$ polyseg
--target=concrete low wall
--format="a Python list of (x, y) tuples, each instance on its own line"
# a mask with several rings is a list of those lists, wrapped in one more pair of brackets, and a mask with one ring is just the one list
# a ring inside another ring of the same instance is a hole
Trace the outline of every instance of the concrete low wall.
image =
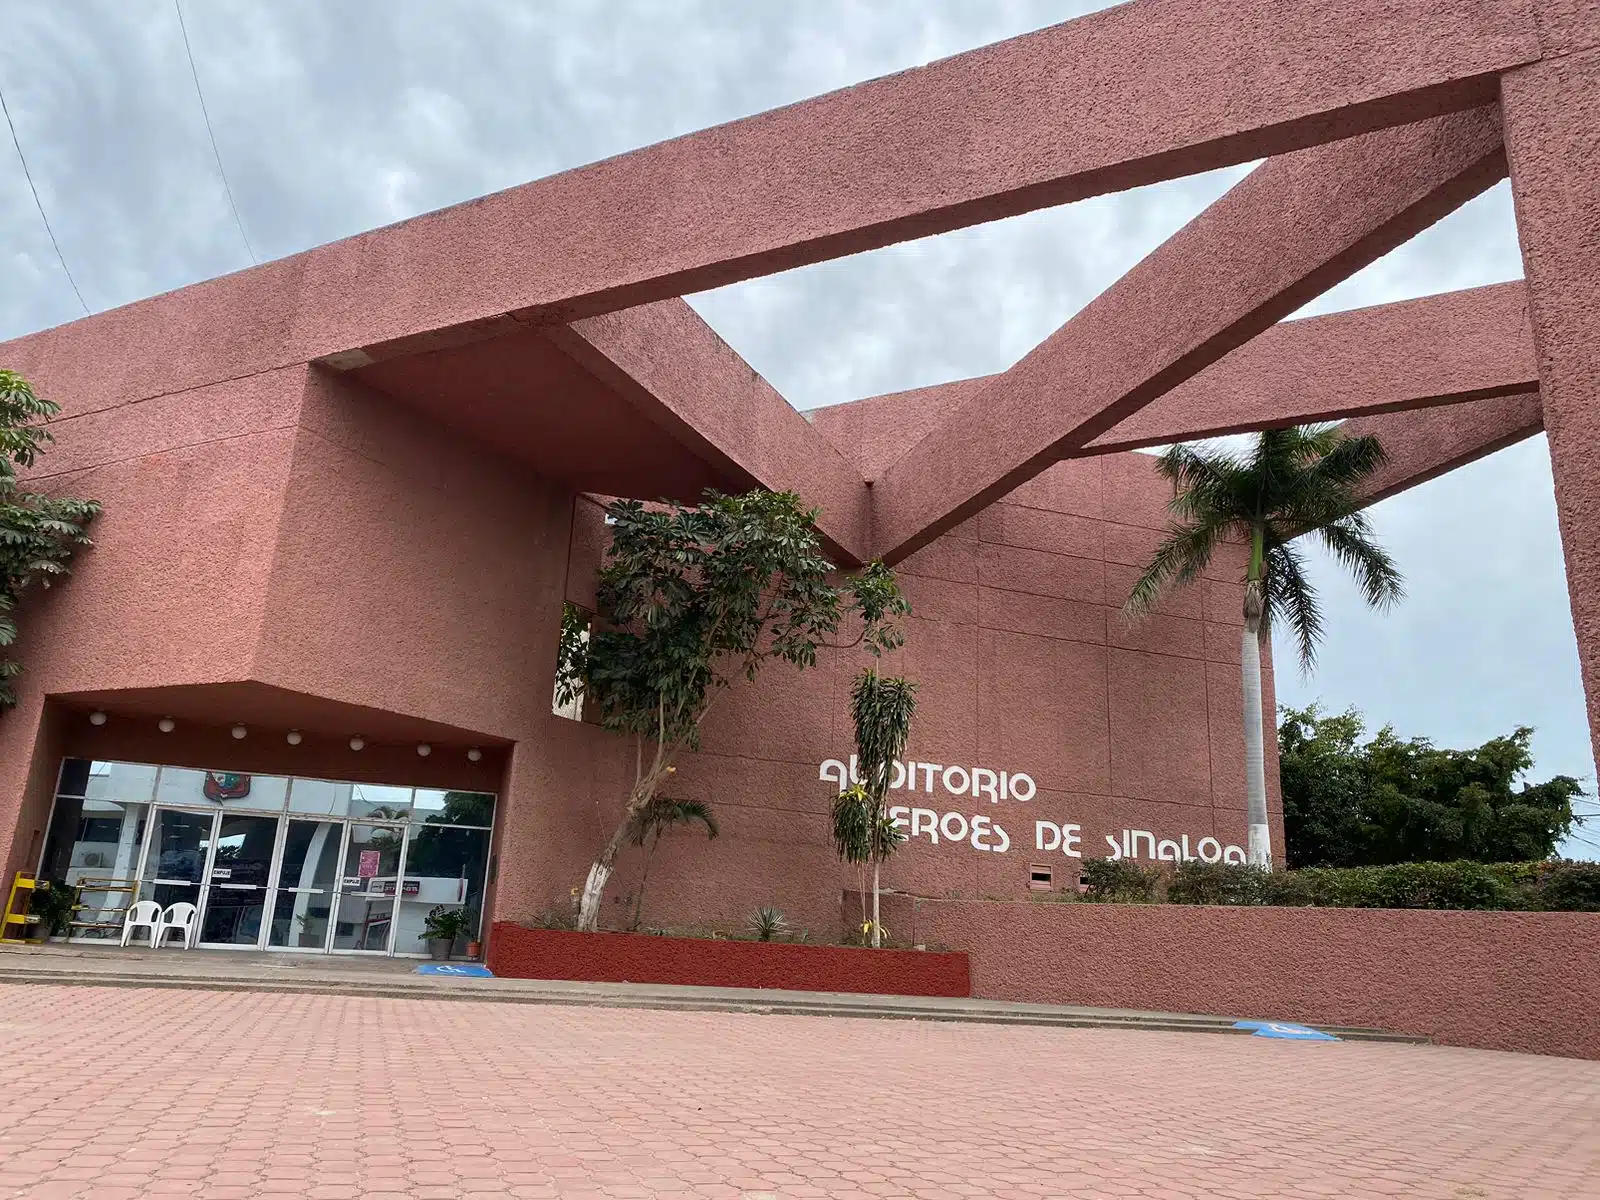
[(587, 933), (526, 927), (498, 921), (492, 927), (487, 964), (497, 977), (669, 984), (919, 996), (965, 997), (970, 993), (968, 955), (964, 954), (862, 949), (853, 947), (657, 936), (647, 934)]
[(951, 902), (886, 896), (885, 926), (931, 948), (968, 950), (974, 997), (1120, 1007), (1375, 1028), (1428, 1036), (1444, 1044), (1600, 1059), (1600, 914), (1024, 903)]

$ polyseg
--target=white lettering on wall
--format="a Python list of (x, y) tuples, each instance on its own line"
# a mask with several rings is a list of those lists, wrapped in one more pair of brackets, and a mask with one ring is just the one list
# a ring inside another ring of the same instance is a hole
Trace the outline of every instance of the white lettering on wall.
[[(937, 787), (948, 795), (985, 799), (992, 803), (1010, 799), (1025, 802), (1033, 799), (1037, 791), (1035, 781), (1025, 773), (1013, 773), (982, 767), (948, 766), (936, 763), (907, 760), (894, 762), (890, 783), (891, 790), (920, 790), (932, 794)], [(849, 785), (862, 783), (857, 757), (852, 754), (848, 760), (827, 759), (820, 764), (819, 779), (829, 781), (842, 793)]]
[[(950, 766), (909, 760), (894, 763), (890, 789), (933, 794), (937, 785), (945, 794), (993, 803), (1003, 800), (1032, 801), (1038, 790), (1030, 775), (977, 767)], [(988, 816), (895, 804), (886, 811), (891, 822), (911, 840), (925, 838), (931, 845), (965, 843), (978, 852), (1006, 853), (1012, 845), (1007, 831)], [(1248, 859), (1242, 846), (1225, 845), (1212, 835), (1200, 838), (1191, 848), (1191, 836), (1167, 837), (1147, 829), (1126, 829), (1104, 836), (1109, 858), (1167, 862), (1245, 863)], [(1035, 850), (1083, 858), (1081, 824), (1035, 820)], [(856, 755), (847, 760), (827, 759), (819, 765), (819, 780), (829, 781), (840, 791), (861, 780)]]

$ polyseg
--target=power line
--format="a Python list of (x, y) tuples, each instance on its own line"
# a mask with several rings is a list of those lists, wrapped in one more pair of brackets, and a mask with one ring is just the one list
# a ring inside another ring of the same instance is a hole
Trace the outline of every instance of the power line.
[(259, 262), (243, 226), (239, 211), (224, 169), (211, 121), (204, 99), (182, 12), (180, 0), (173, 0), (183, 42), (204, 121), (220, 177), (238, 230), (252, 263)]
[(40, 216), (64, 273), (86, 315), (91, 312), (67, 265), (55, 234), (47, 216), (34, 181), (3, 94), (3, 87), (0, 87), (0, 110), (4, 115), (15, 149), (31, 191)]

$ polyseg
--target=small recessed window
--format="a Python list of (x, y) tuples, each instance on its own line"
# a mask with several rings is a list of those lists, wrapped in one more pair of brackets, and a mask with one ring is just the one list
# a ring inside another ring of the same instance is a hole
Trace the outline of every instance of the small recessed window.
[(1030, 877), (1029, 886), (1033, 889), (1050, 889), (1053, 885), (1053, 872), (1051, 866), (1034, 864), (1030, 866)]
[(584, 682), (592, 618), (592, 614), (569, 602), (564, 605), (558, 650), (552, 708), (553, 714), (575, 720), (583, 720)]

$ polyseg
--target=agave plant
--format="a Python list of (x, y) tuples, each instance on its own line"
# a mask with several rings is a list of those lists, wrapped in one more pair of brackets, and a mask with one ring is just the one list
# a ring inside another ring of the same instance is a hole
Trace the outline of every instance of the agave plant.
[(782, 911), (772, 906), (763, 906), (754, 913), (750, 922), (750, 928), (756, 939), (763, 942), (771, 942), (787, 930), (788, 924)]

